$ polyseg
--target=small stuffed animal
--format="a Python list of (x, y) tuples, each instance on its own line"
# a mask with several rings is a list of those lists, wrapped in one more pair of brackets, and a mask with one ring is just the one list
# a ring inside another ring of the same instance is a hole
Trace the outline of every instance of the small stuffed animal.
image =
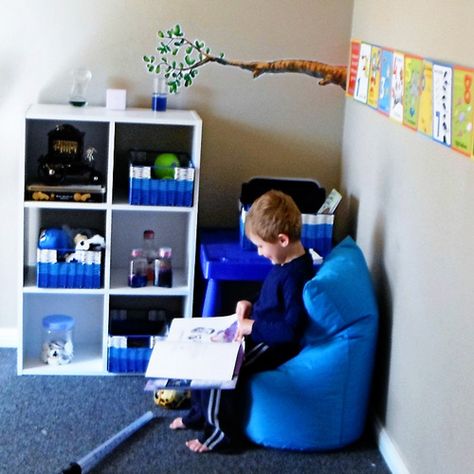
[(154, 391), (154, 398), (155, 404), (166, 408), (173, 409), (177, 409), (183, 406), (190, 399), (191, 395), (189, 391), (181, 391), (170, 389), (162, 389)]
[(99, 234), (95, 234), (89, 238), (84, 234), (79, 233), (74, 237), (75, 249), (78, 250), (97, 250), (101, 249), (105, 247), (105, 241), (103, 237)]
[(92, 250), (96, 251), (105, 248), (105, 239), (101, 235), (97, 234), (92, 235), (89, 239), (86, 234), (79, 233), (74, 236), (75, 252), (70, 254), (66, 258), (66, 262), (81, 261), (81, 258), (84, 258), (84, 252), (77, 252), (82, 251)]

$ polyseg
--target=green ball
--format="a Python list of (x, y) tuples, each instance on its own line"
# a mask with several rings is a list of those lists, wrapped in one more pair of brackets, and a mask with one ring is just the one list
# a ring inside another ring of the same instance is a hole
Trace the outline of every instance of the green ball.
[(160, 153), (156, 158), (154, 164), (154, 174), (156, 178), (161, 179), (174, 179), (174, 168), (180, 166), (180, 163), (176, 154), (172, 153)]

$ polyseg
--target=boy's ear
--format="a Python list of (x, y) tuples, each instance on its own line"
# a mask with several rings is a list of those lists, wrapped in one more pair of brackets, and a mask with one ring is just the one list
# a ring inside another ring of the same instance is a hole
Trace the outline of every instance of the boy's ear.
[(281, 233), (282, 234), (278, 234), (278, 240), (277, 240), (280, 245), (280, 246), (285, 247), (289, 245), (290, 240), (288, 236), (288, 235)]

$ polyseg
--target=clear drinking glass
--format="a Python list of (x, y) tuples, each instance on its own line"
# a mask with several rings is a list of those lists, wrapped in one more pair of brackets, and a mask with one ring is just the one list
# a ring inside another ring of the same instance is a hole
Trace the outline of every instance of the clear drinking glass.
[(73, 82), (70, 96), (69, 101), (71, 105), (79, 107), (87, 105), (86, 94), (87, 88), (90, 81), (92, 77), (92, 74), (90, 70), (83, 68), (77, 68), (72, 71)]

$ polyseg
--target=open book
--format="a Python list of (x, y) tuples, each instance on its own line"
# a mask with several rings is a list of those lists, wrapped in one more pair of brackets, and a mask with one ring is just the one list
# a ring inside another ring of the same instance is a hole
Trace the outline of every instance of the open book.
[(190, 389), (213, 388), (231, 389), (235, 387), (243, 356), (243, 344), (234, 340), (237, 329), (237, 318), (235, 314), (230, 316), (201, 318), (174, 318), (171, 324), (168, 337), (164, 340), (155, 343), (145, 375), (149, 380), (145, 388), (147, 390), (154, 390), (159, 388)]

